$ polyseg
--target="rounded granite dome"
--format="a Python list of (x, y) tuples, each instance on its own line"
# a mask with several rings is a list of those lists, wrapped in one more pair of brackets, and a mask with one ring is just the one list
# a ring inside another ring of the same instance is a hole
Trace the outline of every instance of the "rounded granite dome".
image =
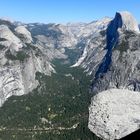
[(123, 12), (117, 12), (114, 20), (119, 20), (120, 25), (121, 23), (121, 28), (125, 30), (129, 30), (139, 32), (139, 29), (138, 24), (136, 20), (130, 12), (126, 11), (121, 11)]
[(30, 32), (23, 26), (18, 26), (15, 30), (18, 35), (20, 35), (21, 38), (22, 36), (23, 41), (26, 43), (31, 43), (32, 41), (32, 37)]
[(91, 104), (89, 108), (89, 121), (88, 126), (91, 131), (99, 137), (104, 138), (102, 139), (109, 140), (120, 139), (138, 130), (140, 125), (140, 92), (136, 92), (125, 89), (108, 89), (108, 90), (100, 92), (92, 98), (92, 100)]

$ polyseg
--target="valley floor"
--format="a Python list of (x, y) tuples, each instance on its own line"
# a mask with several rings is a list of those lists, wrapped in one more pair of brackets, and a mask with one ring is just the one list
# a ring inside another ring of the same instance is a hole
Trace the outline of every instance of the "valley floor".
[(33, 92), (23, 96), (17, 97), (18, 96), (13, 96), (7, 100), (0, 110), (0, 140), (95, 140), (96, 138), (93, 133), (90, 132), (88, 128), (88, 107), (90, 103), (91, 95), (88, 93), (91, 77), (86, 75), (81, 68), (71, 68), (68, 64), (64, 64), (63, 61), (56, 60), (53, 62), (57, 73), (56, 73), (51, 76), (46, 76), (40, 73), (36, 73), (36, 78), (39, 82), (39, 86)]

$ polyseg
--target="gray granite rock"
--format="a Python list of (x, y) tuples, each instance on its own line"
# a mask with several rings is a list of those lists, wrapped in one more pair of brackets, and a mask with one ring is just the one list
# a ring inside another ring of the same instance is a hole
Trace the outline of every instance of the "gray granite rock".
[(89, 121), (88, 126), (91, 131), (99, 137), (105, 140), (111, 140), (120, 139), (139, 129), (140, 129), (140, 92), (136, 92), (128, 90), (122, 89), (109, 89), (98, 94), (92, 98), (92, 100), (91, 104), (89, 108)]

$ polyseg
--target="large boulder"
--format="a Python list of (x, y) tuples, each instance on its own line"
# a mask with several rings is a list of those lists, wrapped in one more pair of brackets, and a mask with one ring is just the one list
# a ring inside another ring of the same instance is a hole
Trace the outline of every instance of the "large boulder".
[(140, 93), (124, 89), (109, 89), (98, 94), (93, 97), (92, 100), (91, 104), (89, 108), (89, 123), (88, 125), (89, 129), (99, 137), (105, 140), (110, 140), (119, 139), (139, 129), (140, 127)]

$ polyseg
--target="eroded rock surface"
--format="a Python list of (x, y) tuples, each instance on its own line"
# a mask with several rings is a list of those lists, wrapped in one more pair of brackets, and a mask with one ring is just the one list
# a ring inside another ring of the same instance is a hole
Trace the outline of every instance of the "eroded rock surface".
[(32, 41), (32, 37), (30, 32), (23, 26), (18, 26), (15, 30), (16, 32), (25, 43), (31, 43)]
[(97, 95), (92, 98), (92, 102), (89, 108), (89, 122), (88, 126), (90, 130), (98, 136), (105, 140), (110, 140), (119, 139), (139, 129), (140, 127), (140, 92), (136, 92), (128, 90), (122, 89), (110, 89), (97, 94)]

